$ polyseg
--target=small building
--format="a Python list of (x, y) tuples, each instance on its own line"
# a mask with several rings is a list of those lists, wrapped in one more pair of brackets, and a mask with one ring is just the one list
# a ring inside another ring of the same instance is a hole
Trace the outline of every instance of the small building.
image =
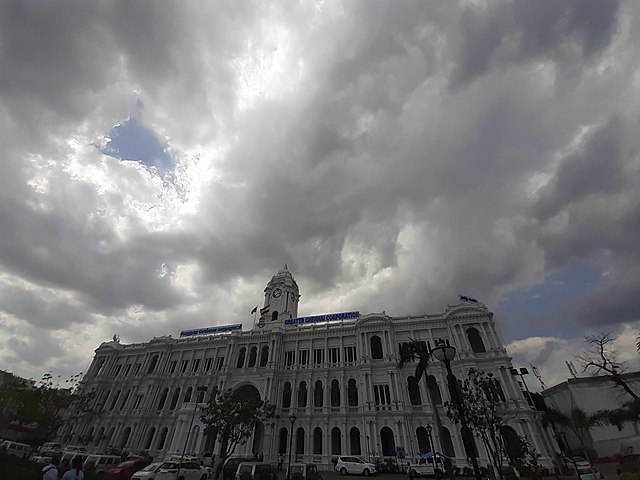
[[(542, 395), (547, 405), (567, 415), (574, 409), (579, 408), (588, 414), (601, 410), (612, 410), (620, 408), (633, 398), (627, 393), (608, 376), (585, 377), (570, 378), (566, 381), (543, 391)], [(637, 425), (629, 422), (625, 424), (622, 430), (614, 426), (597, 426), (590, 429), (585, 438), (585, 442), (590, 454), (599, 457), (640, 452), (640, 432)], [(640, 371), (621, 375), (632, 391), (640, 393)], [(578, 439), (569, 429), (564, 429), (566, 441), (572, 452), (576, 455), (583, 450)], [(563, 428), (557, 427), (558, 433)]]

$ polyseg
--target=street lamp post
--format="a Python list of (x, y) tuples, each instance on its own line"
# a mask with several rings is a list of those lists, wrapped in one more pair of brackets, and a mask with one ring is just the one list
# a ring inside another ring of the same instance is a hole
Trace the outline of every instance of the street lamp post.
[(368, 461), (370, 464), (371, 460), (370, 441), (370, 439), (369, 435), (366, 435), (367, 449)]
[(440, 470), (438, 467), (438, 460), (437, 453), (433, 444), (432, 433), (433, 427), (428, 423), (425, 427), (428, 435), (429, 443), (431, 449), (432, 457), (434, 464), (434, 471), (436, 474), (436, 478), (441, 478)]
[(290, 431), (289, 446), (288, 463), (286, 480), (290, 480), (290, 475), (291, 457), (292, 449), (293, 431), (293, 427), (295, 422), (297, 418), (294, 412), (289, 416), (290, 424)]
[(200, 386), (196, 388), (195, 399), (195, 403), (190, 423), (182, 453), (180, 458), (180, 462), (176, 474), (176, 479), (179, 476), (183, 461), (189, 441), (189, 436), (190, 438), (191, 431), (195, 417), (196, 412), (198, 408), (198, 393), (203, 392), (203, 393), (207, 391), (207, 386)]
[(476, 480), (482, 480), (481, 474), (473, 447), (472, 430), (468, 427), (464, 410), (464, 407), (460, 398), (457, 386), (457, 380), (451, 368), (451, 361), (455, 358), (456, 348), (445, 344), (441, 341), (432, 351), (434, 357), (445, 364), (447, 371), (447, 378), (450, 394), (454, 404), (455, 404), (459, 415), (461, 427), (461, 432), (466, 455), (471, 460)]

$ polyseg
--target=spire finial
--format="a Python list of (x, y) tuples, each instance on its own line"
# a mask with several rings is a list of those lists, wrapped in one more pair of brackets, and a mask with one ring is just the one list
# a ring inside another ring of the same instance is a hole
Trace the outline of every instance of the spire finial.
[(284, 270), (288, 270), (288, 266), (286, 262), (284, 265)]

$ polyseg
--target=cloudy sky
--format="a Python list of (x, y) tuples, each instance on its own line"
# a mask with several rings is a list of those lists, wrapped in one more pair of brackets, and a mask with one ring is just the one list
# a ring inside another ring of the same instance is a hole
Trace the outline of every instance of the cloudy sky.
[(0, 368), (37, 379), (47, 370), (66, 377), (86, 368), (96, 347), (116, 333), (128, 344), (194, 327), (238, 323), (251, 327), (250, 309), (260, 302), (267, 280), (287, 262), (302, 291), (300, 315), (355, 310), (401, 315), (443, 311), (461, 293), (481, 299), (494, 311), (516, 365), (537, 364), (549, 385), (568, 376), (563, 363), (581, 350), (585, 333), (607, 330), (621, 335), (616, 346), (633, 367), (638, 358), (633, 344), (640, 317), (640, 3), (578, 0), (422, 2), (418, 1), (34, 2), (13, 0), (0, 3), (0, 327)]

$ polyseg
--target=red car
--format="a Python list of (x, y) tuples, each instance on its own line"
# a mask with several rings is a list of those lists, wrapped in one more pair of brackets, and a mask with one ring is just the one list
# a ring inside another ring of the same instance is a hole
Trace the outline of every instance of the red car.
[(133, 474), (151, 463), (150, 460), (142, 458), (136, 458), (134, 459), (128, 459), (116, 466), (105, 471), (106, 479), (111, 480), (129, 480)]

